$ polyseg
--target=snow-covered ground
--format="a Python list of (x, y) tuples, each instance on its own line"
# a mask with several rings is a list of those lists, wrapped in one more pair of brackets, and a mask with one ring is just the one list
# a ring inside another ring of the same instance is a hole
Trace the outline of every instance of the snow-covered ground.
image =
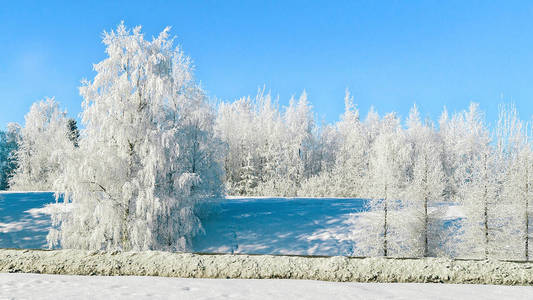
[(444, 284), (390, 283), (346, 283), (303, 280), (249, 279), (198, 279), (130, 276), (81, 276), (34, 274), (0, 274), (0, 299), (199, 299), (354, 299), (495, 299), (533, 299), (533, 287), (513, 286)]
[[(355, 216), (364, 210), (365, 200), (346, 198), (302, 198), (228, 197), (219, 204), (213, 212), (203, 218), (204, 233), (197, 236), (193, 241), (193, 252), (219, 253), (321, 255), (331, 256), (340, 255), (352, 255), (354, 246), (352, 234)], [(2, 192), (0, 196), (0, 248), (46, 248), (46, 236), (50, 226), (49, 207), (55, 200), (51, 192)], [(450, 207), (445, 218), (451, 219), (461, 217), (461, 211), (456, 207)]]
[[(193, 252), (221, 253), (274, 254), (318, 255), (334, 256), (339, 255), (352, 255), (354, 244), (352, 234), (354, 223), (354, 217), (364, 209), (365, 200), (345, 198), (304, 198), (228, 197), (219, 204), (215, 212), (204, 217), (202, 221), (205, 233), (197, 236), (193, 241)], [(44, 192), (16, 193), (0, 193), (0, 248), (46, 248), (46, 236), (50, 225), (49, 204), (55, 202), (53, 194)], [(462, 216), (458, 207), (449, 207), (445, 218), (452, 219)]]
[[(153, 253), (124, 254), (124, 258), (113, 253), (103, 254), (100, 261), (94, 254), (65, 253), (42, 251), (13, 253), (4, 251), (7, 256), (0, 260), (6, 272), (46, 272), (68, 274), (133, 274), (162, 275), (180, 270), (187, 276), (210, 277), (273, 278), (324, 278), (328, 280), (350, 280), (349, 275), (355, 280), (370, 281), (400, 281), (488, 282), (512, 284), (530, 282), (530, 268), (520, 264), (489, 262), (453, 262), (445, 260), (426, 266), (423, 260), (401, 260), (371, 259), (350, 261), (344, 258), (316, 259), (264, 256), (193, 256), (189, 254)], [(0, 274), (0, 299), (33, 299), (111, 298), (162, 299), (174, 298), (185, 299), (322, 299), (326, 298), (339, 299), (533, 299), (533, 287), (509, 286), (414, 283), (354, 283), (275, 279), (206, 279), (124, 276), (89, 276), (26, 274)], [(364, 200), (340, 198), (239, 198), (231, 197), (220, 203), (216, 213), (209, 214), (203, 221), (205, 233), (194, 239), (194, 251), (236, 253), (338, 255), (349, 254), (353, 245), (349, 238), (348, 226), (355, 215), (363, 210)], [(56, 201), (51, 193), (38, 192), (34, 193), (0, 193), (0, 248), (45, 248), (46, 236), (50, 224), (47, 205)], [(460, 215), (460, 210), (452, 208), (447, 218), (455, 218)], [(142, 263), (137, 266), (133, 263), (138, 257)], [(180, 256), (171, 260), (164, 255)]]
[(358, 199), (336, 198), (231, 198), (227, 199), (221, 203), (217, 212), (202, 220), (206, 235), (199, 235), (193, 241), (194, 252), (199, 252), (271, 254), (327, 255), (352, 255), (353, 242), (349, 239), (350, 229), (348, 225), (353, 215), (363, 210), (364, 200)]
[(2, 192), (0, 195), (0, 248), (42, 248), (46, 247), (46, 236), (48, 232), (50, 224), (50, 217), (46, 205), (55, 202), (53, 194), (49, 192)]
[[(364, 210), (365, 200), (346, 198), (279, 198), (257, 197), (228, 197), (219, 203), (211, 213), (202, 218), (204, 233), (194, 237), (192, 252), (216, 253), (274, 254), (317, 255), (334, 256), (338, 255), (349, 256), (354, 254), (354, 245), (353, 233), (357, 226), (354, 222), (358, 214)], [(21, 193), (2, 192), (0, 196), (0, 248), (46, 248), (46, 237), (50, 225), (49, 208), (55, 201), (53, 194), (49, 192), (35, 192)], [(449, 205), (444, 219), (455, 219), (462, 216), (461, 208)]]
[[(220, 203), (216, 212), (209, 215), (202, 220), (205, 233), (197, 236), (193, 242), (193, 251), (198, 252), (273, 254), (333, 255), (351, 255), (353, 242), (349, 240), (349, 224), (352, 214), (363, 211), (364, 199), (331, 198), (239, 198), (231, 197)], [(46, 237), (50, 224), (47, 204), (55, 203), (54, 194), (43, 192), (35, 193), (0, 193), (0, 248), (46, 248)]]

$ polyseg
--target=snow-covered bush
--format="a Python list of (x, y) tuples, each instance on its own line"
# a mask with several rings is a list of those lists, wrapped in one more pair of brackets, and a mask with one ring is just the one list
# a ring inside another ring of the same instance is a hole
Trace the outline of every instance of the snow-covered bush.
[(220, 143), (213, 137), (214, 114), (206, 99), (205, 94), (193, 80), (191, 61), (180, 49), (173, 46), (173, 39), (169, 37), (168, 28), (150, 41), (145, 39), (139, 26), (130, 31), (121, 23), (116, 30), (104, 33), (107, 58), (95, 65), (96, 77), (91, 81), (85, 81), (80, 90), (83, 100), (82, 121), (84, 125), (78, 147), (70, 153), (69, 161), (57, 188), (64, 194), (65, 205), (69, 208), (53, 213), (55, 229), (51, 229), (48, 239), (51, 246), (60, 245), (64, 248), (95, 249), (143, 250), (151, 249), (187, 250), (192, 236), (203, 229), (195, 211), (196, 204), (221, 193)]

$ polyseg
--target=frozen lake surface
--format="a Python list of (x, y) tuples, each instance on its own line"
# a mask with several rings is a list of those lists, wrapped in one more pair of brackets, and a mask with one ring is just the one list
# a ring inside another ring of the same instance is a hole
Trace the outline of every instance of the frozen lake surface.
[[(193, 252), (200, 252), (267, 254), (333, 255), (351, 255), (354, 244), (350, 240), (350, 225), (353, 220), (352, 215), (363, 210), (364, 200), (358, 199), (330, 198), (229, 198), (221, 201), (214, 211), (202, 219), (205, 233), (197, 236), (193, 241)], [(45, 205), (56, 202), (52, 193), (0, 193), (0, 248), (46, 248), (46, 237), (50, 224), (50, 219)]]

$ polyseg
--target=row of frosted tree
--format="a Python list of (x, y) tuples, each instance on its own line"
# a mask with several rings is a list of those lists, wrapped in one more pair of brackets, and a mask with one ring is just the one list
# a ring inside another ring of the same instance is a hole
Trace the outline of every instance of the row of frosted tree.
[(297, 100), (292, 99), (282, 111), (271, 96), (261, 91), (254, 99), (244, 98), (229, 104), (220, 104), (215, 130), (229, 149), (224, 159), (226, 189), (232, 194), (272, 196), (328, 197), (352, 197), (369, 199), (368, 211), (357, 216), (352, 237), (356, 245), (354, 254), (415, 257), (436, 256), (519, 259), (528, 259), (532, 252), (529, 243), (530, 204), (533, 196), (533, 155), (530, 124), (521, 120), (513, 105), (501, 106), (498, 122), (490, 126), (485, 123), (483, 115), (477, 104), (471, 104), (468, 109), (449, 115), (445, 109), (437, 124), (422, 119), (415, 105), (404, 122), (395, 112), (380, 117), (372, 108), (363, 120), (347, 91), (345, 99), (345, 111), (336, 124), (318, 126), (305, 92)]
[(369, 199), (367, 211), (356, 216), (352, 239), (355, 243), (355, 255), (493, 257), (515, 259), (530, 259), (529, 227), (533, 164), (531, 130), (527, 122), (522, 121), (513, 106), (502, 106), (499, 121), (488, 126), (477, 104), (450, 116), (445, 110), (437, 124), (422, 119), (415, 105), (405, 121), (393, 112), (380, 117), (372, 108), (363, 119), (349, 94), (345, 96), (345, 110), (336, 124), (318, 124), (305, 92), (281, 108), (277, 100), (263, 89), (254, 97), (245, 97), (230, 103), (222, 102), (213, 105), (193, 78), (191, 61), (173, 43), (167, 29), (150, 41), (144, 38), (139, 27), (129, 30), (121, 25), (114, 31), (104, 33), (107, 58), (93, 66), (96, 74), (93, 80), (84, 82), (79, 91), (83, 98), (80, 129), (53, 98), (34, 103), (26, 117), (24, 128), (12, 123), (0, 136), (0, 188), (19, 190), (53, 190), (64, 196), (52, 215), (54, 226), (48, 237), (50, 245), (69, 248), (139, 250), (148, 249), (184, 250), (189, 247), (192, 236), (201, 231), (201, 204), (224, 194), (252, 196), (352, 197)]
[(484, 122), (484, 117), (477, 104), (471, 104), (468, 110), (449, 115), (445, 109), (437, 124), (422, 119), (416, 105), (412, 108), (406, 120), (402, 121), (396, 113), (390, 113), (381, 117), (372, 109), (363, 121), (348, 92), (345, 98), (345, 111), (337, 124), (317, 126), (305, 92), (281, 111), (269, 95), (260, 92), (255, 99), (243, 98), (233, 103), (219, 105), (216, 131), (230, 149), (224, 159), (226, 188), (231, 194), (252, 195), (318, 197), (352, 197), (369, 199), (368, 211), (357, 216), (352, 237), (355, 242), (355, 255), (374, 255), (416, 257), (437, 256), (519, 259), (530, 259), (529, 233), (530, 205), (533, 194), (533, 155), (529, 123), (522, 121), (513, 105), (501, 106), (498, 122), (490, 127)]

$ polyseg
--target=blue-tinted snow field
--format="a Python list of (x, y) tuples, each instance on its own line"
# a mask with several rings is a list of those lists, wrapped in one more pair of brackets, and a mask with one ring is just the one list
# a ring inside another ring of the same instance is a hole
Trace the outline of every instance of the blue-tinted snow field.
[[(364, 201), (360, 199), (270, 198), (233, 198), (223, 200), (214, 211), (202, 220), (205, 234), (201, 234), (193, 240), (193, 252), (200, 252), (267, 254), (333, 255), (351, 255), (353, 243), (349, 240), (352, 215), (363, 209)], [(56, 202), (52, 193), (0, 193), (0, 248), (46, 248), (46, 235), (51, 222), (45, 205)]]
[(49, 214), (44, 206), (50, 203), (55, 203), (55, 199), (52, 193), (30, 193), (0, 193), (0, 248), (46, 248), (46, 237), (51, 222)]
[(216, 213), (203, 220), (203, 224), (206, 234), (198, 236), (193, 242), (195, 252), (243, 253), (254, 254), (289, 254), (312, 255), (352, 255), (353, 242), (349, 240), (350, 232), (351, 215), (361, 211), (364, 205), (364, 201), (360, 199), (316, 198), (238, 198), (234, 199), (226, 199), (220, 206)]

